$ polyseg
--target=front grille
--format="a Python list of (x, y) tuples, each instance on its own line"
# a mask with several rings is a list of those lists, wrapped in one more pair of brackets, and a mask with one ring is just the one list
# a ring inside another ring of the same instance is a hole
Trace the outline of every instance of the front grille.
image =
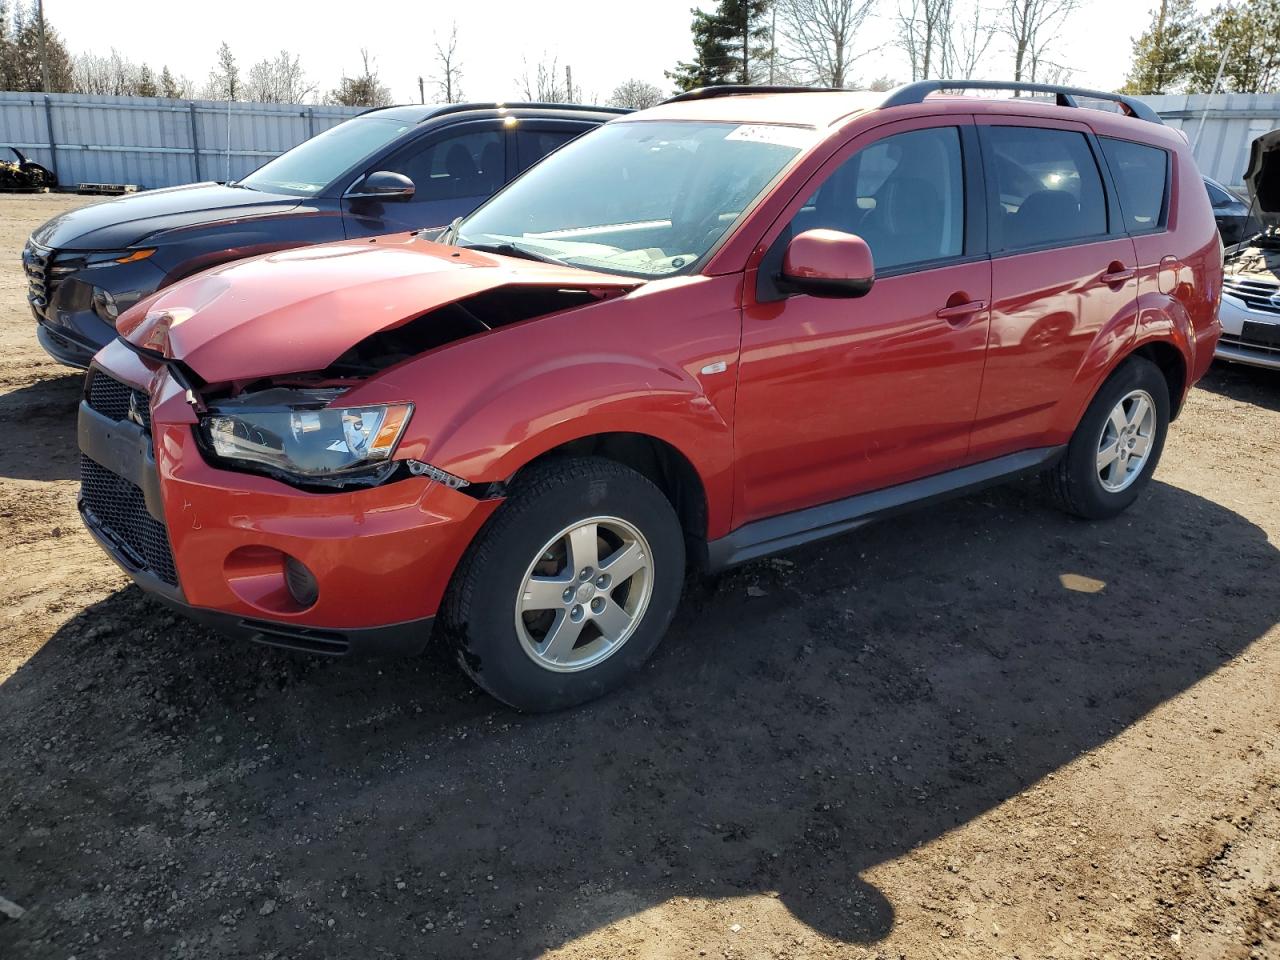
[(23, 251), (23, 268), (28, 282), (28, 301), (42, 317), (47, 315), (47, 309), (53, 293), (54, 284), (49, 269), (53, 259), (53, 251), (29, 241)]
[(150, 432), (151, 426), (150, 404), (146, 393), (119, 381), (100, 370), (94, 370), (90, 375), (88, 390), (88, 404), (90, 408), (115, 421), (129, 420), (132, 407), (137, 422), (145, 431)]
[(1219, 339), (1221, 344), (1255, 352), (1264, 356), (1280, 360), (1280, 346), (1273, 345), (1247, 336), (1237, 336), (1223, 333)]
[(106, 469), (87, 456), (81, 455), (81, 489), (82, 505), (89, 521), (105, 533), (135, 567), (150, 572), (166, 583), (177, 587), (178, 580), (166, 528), (148, 512), (142, 490), (130, 481)]
[(1251, 309), (1261, 312), (1280, 315), (1280, 284), (1263, 280), (1247, 279), (1236, 277), (1226, 277), (1223, 282), (1224, 291), (1241, 300)]

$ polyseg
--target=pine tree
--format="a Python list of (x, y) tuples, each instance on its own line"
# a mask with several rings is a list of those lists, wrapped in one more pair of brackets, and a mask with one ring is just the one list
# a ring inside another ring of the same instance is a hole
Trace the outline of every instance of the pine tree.
[(158, 87), (152, 70), (148, 65), (143, 64), (140, 69), (136, 89), (136, 95), (144, 97), (156, 97), (160, 95)]
[(1133, 42), (1133, 59), (1123, 92), (1140, 95), (1169, 93), (1182, 84), (1191, 70), (1192, 58), (1200, 39), (1200, 19), (1196, 10), (1195, 0), (1161, 0), (1159, 8), (1152, 11), (1154, 21), (1151, 27)]
[(159, 85), (160, 90), (159, 96), (172, 99), (178, 99), (183, 97), (183, 91), (171, 72), (167, 65), (164, 65), (160, 76)]
[(766, 20), (770, 0), (720, 0), (714, 13), (707, 13), (695, 8), (691, 28), (695, 57), (691, 62), (679, 62), (674, 70), (665, 72), (681, 91), (703, 86), (731, 83), (750, 83), (753, 77), (753, 67), (768, 60), (770, 29)]
[(1220, 92), (1261, 93), (1280, 90), (1280, 0), (1243, 0), (1216, 7), (1208, 17), (1202, 41), (1191, 58), (1188, 83), (1189, 92), (1210, 92), (1225, 54)]
[[(42, 92), (44, 85), (41, 57), (40, 25), (33, 2), (24, 7), (20, 2), (14, 6), (12, 25), (9, 30), (9, 42), (1, 68), (6, 78), (5, 89), (27, 92)], [(46, 20), (44, 48), (49, 80), (48, 92), (68, 92), (72, 89), (71, 58), (59, 34)]]
[(0, 90), (16, 90), (16, 76), (14, 68), (14, 60), (15, 52), (10, 33), (10, 17), (8, 0), (0, 0)]

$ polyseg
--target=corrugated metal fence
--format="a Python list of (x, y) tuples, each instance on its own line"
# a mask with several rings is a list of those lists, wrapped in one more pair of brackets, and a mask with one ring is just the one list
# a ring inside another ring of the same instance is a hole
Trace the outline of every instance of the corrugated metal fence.
[(272, 157), (362, 111), (358, 107), (286, 105), (134, 97), (0, 92), (0, 148), (15, 146), (33, 160), (53, 170), (64, 188), (83, 183), (126, 183), (151, 188), (208, 180), (224, 180), (242, 177)]
[[(0, 147), (16, 146), (37, 162), (54, 169), (64, 187), (83, 183), (132, 183), (151, 188), (205, 180), (236, 179), (298, 143), (360, 112), (360, 108), (239, 103), (152, 98), (0, 92)], [(1196, 158), (1205, 174), (1233, 187), (1241, 184), (1250, 142), (1261, 133), (1280, 127), (1280, 94), (1156, 95), (1144, 98), (1169, 124), (1182, 127), (1194, 144)]]
[(1242, 184), (1252, 140), (1261, 134), (1280, 127), (1280, 94), (1152, 95), (1141, 98), (1155, 109), (1168, 124), (1183, 129), (1192, 143), (1196, 160), (1203, 174), (1226, 185), (1239, 188)]

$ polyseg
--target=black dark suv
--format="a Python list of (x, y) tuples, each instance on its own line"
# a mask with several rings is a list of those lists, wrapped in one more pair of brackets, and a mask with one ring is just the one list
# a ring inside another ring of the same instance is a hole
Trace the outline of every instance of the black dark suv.
[(161, 287), (215, 264), (273, 250), (400, 231), (441, 227), (470, 212), (505, 183), (562, 144), (625, 111), (566, 104), (457, 104), (442, 106), (405, 106), (373, 110), (340, 124), (272, 160), (242, 180), (225, 184), (203, 183), (150, 191), (71, 211), (47, 222), (33, 233), (23, 253), (30, 302), (44, 349), (59, 362), (82, 367), (115, 335), (114, 321), (123, 310)]

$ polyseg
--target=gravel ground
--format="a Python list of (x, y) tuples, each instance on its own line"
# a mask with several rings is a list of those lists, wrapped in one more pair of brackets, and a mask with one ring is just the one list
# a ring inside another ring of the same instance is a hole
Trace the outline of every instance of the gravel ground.
[(479, 694), (439, 655), (401, 663), (319, 661), (229, 642), (175, 618), (141, 596), (94, 546), (76, 518), (74, 429), (79, 377), (43, 357), (24, 303), (17, 251), (33, 226), (83, 199), (1, 196), (0, 215), (0, 557), (0, 895), (27, 911), (15, 921), (0, 901), (0, 957), (809, 958), (1280, 958), (1280, 376), (1224, 366), (1213, 370), (1174, 427), (1157, 478), (1135, 509), (1112, 523), (1080, 523), (1050, 509), (1032, 484), (1004, 487), (745, 568), (694, 590), (650, 667), (616, 696), (547, 718), (518, 716)]

